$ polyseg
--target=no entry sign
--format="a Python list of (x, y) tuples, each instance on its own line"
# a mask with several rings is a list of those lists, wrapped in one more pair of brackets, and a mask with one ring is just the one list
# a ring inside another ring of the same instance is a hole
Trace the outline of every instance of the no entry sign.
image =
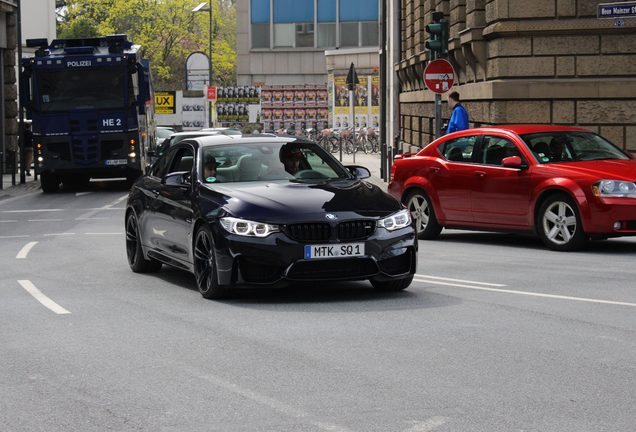
[(447, 60), (439, 59), (428, 63), (424, 71), (424, 80), (427, 88), (436, 93), (446, 93), (453, 86), (455, 79), (455, 73), (451, 64)]

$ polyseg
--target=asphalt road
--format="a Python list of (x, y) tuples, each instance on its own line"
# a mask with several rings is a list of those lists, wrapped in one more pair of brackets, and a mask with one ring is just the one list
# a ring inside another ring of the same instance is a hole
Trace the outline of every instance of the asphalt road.
[(444, 232), (438, 241), (420, 241), (418, 278), (407, 291), (391, 294), (375, 293), (367, 283), (298, 286), (282, 291), (248, 291), (222, 303), (202, 299), (190, 274), (165, 268), (156, 275), (134, 275), (129, 269), (125, 258), (123, 214), (127, 192), (121, 183), (103, 183), (84, 191), (44, 195), (36, 191), (0, 201), (0, 431), (393, 431), (400, 432), (485, 431), (633, 431), (636, 420), (636, 239), (617, 239), (594, 243), (584, 253), (547, 252), (538, 240), (525, 236), (452, 231)]

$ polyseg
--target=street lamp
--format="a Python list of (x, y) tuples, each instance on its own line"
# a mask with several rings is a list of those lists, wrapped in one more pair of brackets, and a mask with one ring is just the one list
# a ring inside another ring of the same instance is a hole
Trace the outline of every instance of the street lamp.
[[(200, 3), (199, 5), (192, 9), (192, 12), (209, 12), (209, 67), (208, 86), (212, 86), (213, 72), (212, 56), (213, 38), (213, 28), (212, 5), (210, 0), (210, 6), (207, 8), (203, 8), (209, 3), (205, 2)], [(209, 110), (209, 116), (208, 123), (210, 127), (211, 125), (212, 115), (211, 108)]]

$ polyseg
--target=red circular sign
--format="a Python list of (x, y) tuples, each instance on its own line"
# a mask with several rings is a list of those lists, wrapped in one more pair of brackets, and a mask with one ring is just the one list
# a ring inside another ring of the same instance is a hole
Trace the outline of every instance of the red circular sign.
[(455, 81), (455, 73), (451, 64), (447, 60), (439, 59), (429, 62), (424, 71), (424, 81), (427, 88), (436, 93), (447, 93), (453, 85)]

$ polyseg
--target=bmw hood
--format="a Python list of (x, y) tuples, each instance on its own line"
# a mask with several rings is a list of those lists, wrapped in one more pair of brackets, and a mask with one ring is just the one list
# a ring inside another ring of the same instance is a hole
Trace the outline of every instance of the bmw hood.
[(398, 201), (373, 184), (358, 180), (339, 180), (317, 184), (300, 183), (285, 181), (254, 183), (235, 183), (207, 185), (208, 191), (224, 195), (225, 201), (224, 209), (235, 217), (274, 223), (289, 223), (305, 221), (323, 221), (329, 212), (342, 220), (355, 218), (382, 217), (400, 210), (402, 206)]

